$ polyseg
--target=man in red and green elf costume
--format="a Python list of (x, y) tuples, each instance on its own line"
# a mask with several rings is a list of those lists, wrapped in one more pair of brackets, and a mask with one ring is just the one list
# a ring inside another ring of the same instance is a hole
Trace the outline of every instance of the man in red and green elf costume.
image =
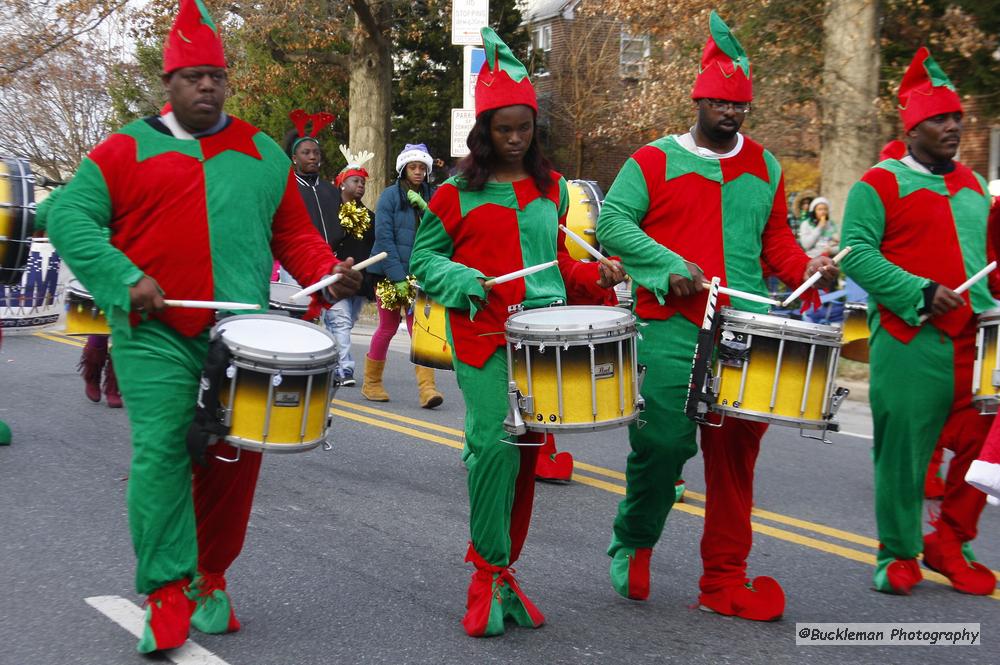
[[(505, 432), (503, 423), (508, 413), (508, 375), (504, 331), (508, 314), (519, 306), (528, 309), (573, 301), (614, 302), (612, 285), (600, 264), (575, 262), (566, 250), (558, 224), (564, 222), (568, 207), (566, 180), (553, 171), (550, 191), (540, 192), (531, 176), (512, 182), (487, 182), (480, 191), (465, 189), (462, 177), (451, 178), (437, 190), (419, 227), (409, 266), (429, 297), (448, 308), (447, 327), (458, 382), (466, 401), (464, 458), (468, 471), (471, 540), (465, 559), (476, 566), (470, 583), (463, 626), (470, 636), (502, 635), (506, 617), (531, 628), (541, 626), (545, 617), (521, 590), (510, 567), (518, 558), (527, 534), (532, 508), (537, 447), (546, 435), (529, 431), (518, 439), (529, 446), (512, 445), (518, 438)], [(522, 105), (537, 113), (536, 96), (526, 70), (491, 28), (481, 29), (487, 58), (479, 75), (475, 96), (477, 118), (493, 110)], [(481, 280), (559, 258), (559, 270), (549, 269), (493, 287), (487, 296)]]
[[(646, 600), (650, 589), (650, 558), (676, 496), (674, 488), (686, 461), (696, 454), (696, 426), (684, 413), (693, 352), (708, 298), (702, 282), (718, 275), (724, 285), (765, 296), (764, 268), (774, 273), (785, 283), (796, 285), (819, 269), (827, 279), (837, 273), (828, 257), (810, 258), (800, 249), (786, 221), (786, 200), (780, 166), (773, 155), (738, 131), (752, 100), (751, 66), (745, 51), (722, 19), (712, 11), (708, 38), (692, 94), (699, 116), (689, 133), (661, 138), (637, 150), (625, 164), (608, 193), (598, 221), (597, 236), (603, 247), (620, 256), (623, 266), (636, 285), (635, 312), (639, 320), (638, 360), (648, 367), (642, 392), (647, 404), (642, 425), (630, 425), (626, 496), (619, 506), (609, 550), (611, 582), (618, 593), (633, 600)], [(753, 541), (750, 520), (754, 466), (766, 424), (728, 417), (721, 428), (701, 426), (707, 497), (701, 552), (704, 566), (699, 600), (703, 609), (754, 620), (775, 620), (784, 612), (784, 594), (778, 582), (769, 577), (747, 578), (746, 561)], [(747, 311), (766, 312), (768, 306), (720, 295), (718, 303)]]
[[(127, 495), (129, 524), (137, 560), (136, 583), (139, 593), (148, 594), (143, 631), (137, 649), (144, 653), (181, 646), (191, 626), (208, 633), (226, 633), (240, 629), (226, 589), (225, 572), (242, 548), (262, 455), (244, 450), (238, 463), (216, 462), (214, 454), (236, 454), (225, 442), (192, 451), (191, 456), (212, 460), (193, 469), (185, 441), (194, 416), (199, 382), (217, 312), (201, 309), (165, 308), (163, 297), (248, 302), (267, 307), (271, 266), (275, 255), (300, 283), (312, 283), (334, 270), (344, 275), (335, 297), (349, 296), (361, 283), (349, 260), (339, 264), (309, 219), (285, 155), (278, 145), (256, 128), (222, 111), (226, 93), (226, 63), (217, 31), (201, 0), (184, 0), (164, 46), (162, 79), (171, 106), (161, 115), (132, 122), (111, 135), (88, 155), (50, 213), (49, 235), (62, 256), (108, 316), (112, 331), (113, 355), (132, 429), (132, 456)], [(110, 227), (110, 243), (101, 230)]]
[[(953, 159), (961, 142), (962, 104), (953, 86), (926, 48), (920, 48), (905, 74), (899, 90), (899, 108), (909, 152), (898, 159), (885, 159), (867, 172), (852, 188), (845, 207), (842, 244), (853, 248), (844, 261), (844, 269), (869, 295), (871, 381), (870, 398), (874, 422), (875, 508), (880, 544), (873, 584), (878, 591), (906, 595), (923, 578), (916, 557), (923, 551), (924, 565), (945, 575), (956, 590), (972, 594), (991, 594), (997, 584), (993, 573), (975, 561), (969, 544), (974, 538), (986, 495), (964, 482), (966, 472), (980, 450), (993, 417), (980, 416), (971, 404), (978, 313), (996, 306), (984, 279), (959, 296), (952, 290), (987, 264), (987, 222), (990, 201), (984, 179)], [(933, 521), (934, 531), (922, 537), (923, 486), (928, 463), (938, 441), (956, 454), (950, 462), (939, 517)]]

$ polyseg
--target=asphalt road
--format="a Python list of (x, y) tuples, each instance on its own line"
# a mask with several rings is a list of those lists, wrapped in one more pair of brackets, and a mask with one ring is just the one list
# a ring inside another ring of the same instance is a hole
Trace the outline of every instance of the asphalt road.
[[(627, 439), (624, 430), (561, 437), (560, 447), (573, 452), (578, 461), (576, 481), (567, 486), (538, 485), (532, 530), (517, 570), (519, 582), (548, 618), (537, 632), (511, 626), (503, 638), (479, 640), (466, 637), (460, 625), (470, 568), (462, 561), (468, 536), (465, 473), (459, 458), (464, 405), (451, 372), (437, 374), (446, 402), (434, 411), (419, 409), (414, 378), (401, 333), (387, 362), (386, 383), (393, 400), (385, 405), (366, 402), (355, 388), (342, 388), (335, 397), (335, 450), (267, 457), (262, 471), (246, 547), (227, 578), (244, 630), (224, 637), (191, 633), (203, 654), (174, 653), (150, 659), (134, 653), (135, 637), (84, 600), (117, 595), (137, 604), (124, 498), (130, 456), (126, 412), (87, 402), (75, 369), (81, 342), (56, 335), (5, 337), (0, 354), (0, 417), (14, 428), (14, 445), (0, 449), (0, 665), (170, 662), (287, 665), (330, 663), (665, 663), (996, 662), (1000, 617), (1000, 591), (988, 598), (964, 596), (929, 578), (907, 598), (877, 594), (869, 588), (876, 546), (872, 501), (870, 421), (865, 405), (849, 402), (843, 417), (844, 429), (858, 436), (836, 434), (832, 446), (800, 438), (796, 429), (772, 427), (765, 438), (757, 468), (755, 534), (750, 574), (778, 577), (789, 596), (784, 620), (763, 625), (695, 610), (704, 488), (700, 459), (691, 460), (686, 472), (690, 496), (671, 516), (652, 562), (652, 596), (645, 604), (622, 600), (611, 588), (607, 574), (610, 525), (622, 493)], [(930, 647), (795, 646), (796, 622), (891, 622), (981, 622), (983, 646), (940, 650)], [(1000, 509), (986, 508), (975, 550), (986, 564), (1000, 569)], [(354, 355), (362, 358), (368, 339), (358, 335)]]

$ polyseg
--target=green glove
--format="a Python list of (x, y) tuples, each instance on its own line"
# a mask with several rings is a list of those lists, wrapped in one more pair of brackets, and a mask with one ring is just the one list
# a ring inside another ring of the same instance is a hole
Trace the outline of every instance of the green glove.
[(427, 209), (427, 204), (420, 195), (420, 194), (413, 190), (407, 190), (407, 196), (408, 200), (412, 206), (424, 213)]
[(404, 280), (402, 281), (394, 282), (395, 287), (400, 296), (404, 298), (408, 298), (410, 294), (410, 285), (408, 281)]

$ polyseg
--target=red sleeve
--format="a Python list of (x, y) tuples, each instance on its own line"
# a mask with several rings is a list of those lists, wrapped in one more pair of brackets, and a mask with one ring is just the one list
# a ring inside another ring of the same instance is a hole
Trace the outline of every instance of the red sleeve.
[(762, 259), (764, 263), (765, 272), (776, 275), (780, 280), (793, 289), (801, 285), (806, 267), (810, 259), (800, 247), (787, 221), (787, 207), (782, 175), (775, 193), (770, 214), (762, 236)]
[[(987, 251), (987, 262), (991, 262), (998, 259), (1000, 247), (1000, 198), (997, 198), (992, 205), (988, 220), (986, 249)], [(993, 270), (988, 277), (988, 284), (992, 295), (996, 298), (1000, 298), (1000, 270)]]
[[(271, 248), (274, 255), (299, 283), (305, 286), (312, 284), (329, 274), (338, 262), (332, 250), (314, 226), (305, 207), (294, 178), (293, 173), (290, 168), (283, 197), (273, 218)], [(314, 299), (323, 300), (314, 295)]]
[[(557, 255), (559, 269), (566, 287), (567, 297), (567, 305), (606, 305), (613, 306), (618, 304), (618, 299), (613, 288), (602, 288), (597, 283), (600, 278), (599, 263), (578, 261), (571, 256), (566, 246), (567, 239), (565, 234), (560, 228), (557, 238)], [(560, 220), (560, 224), (566, 224), (565, 214)]]

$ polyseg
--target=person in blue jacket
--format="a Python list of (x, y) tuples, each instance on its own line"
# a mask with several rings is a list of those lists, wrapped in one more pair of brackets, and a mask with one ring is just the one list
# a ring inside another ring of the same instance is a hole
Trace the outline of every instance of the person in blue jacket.
[[(396, 159), (397, 181), (382, 192), (376, 207), (375, 220), (375, 243), (371, 253), (387, 252), (386, 259), (369, 267), (367, 272), (377, 275), (383, 275), (400, 294), (399, 300), (406, 300), (411, 288), (407, 278), (410, 274), (409, 261), (419, 221), (434, 191), (427, 179), (434, 163), (425, 144), (407, 144)], [(364, 380), (361, 392), (367, 400), (385, 402), (390, 399), (382, 381), (389, 343), (399, 328), (404, 307), (386, 307), (377, 295), (379, 321), (365, 360)], [(414, 364), (418, 386), (420, 405), (424, 408), (435, 408), (443, 402), (443, 396), (436, 388), (433, 369)], [(412, 312), (406, 312), (407, 328), (412, 338)]]

